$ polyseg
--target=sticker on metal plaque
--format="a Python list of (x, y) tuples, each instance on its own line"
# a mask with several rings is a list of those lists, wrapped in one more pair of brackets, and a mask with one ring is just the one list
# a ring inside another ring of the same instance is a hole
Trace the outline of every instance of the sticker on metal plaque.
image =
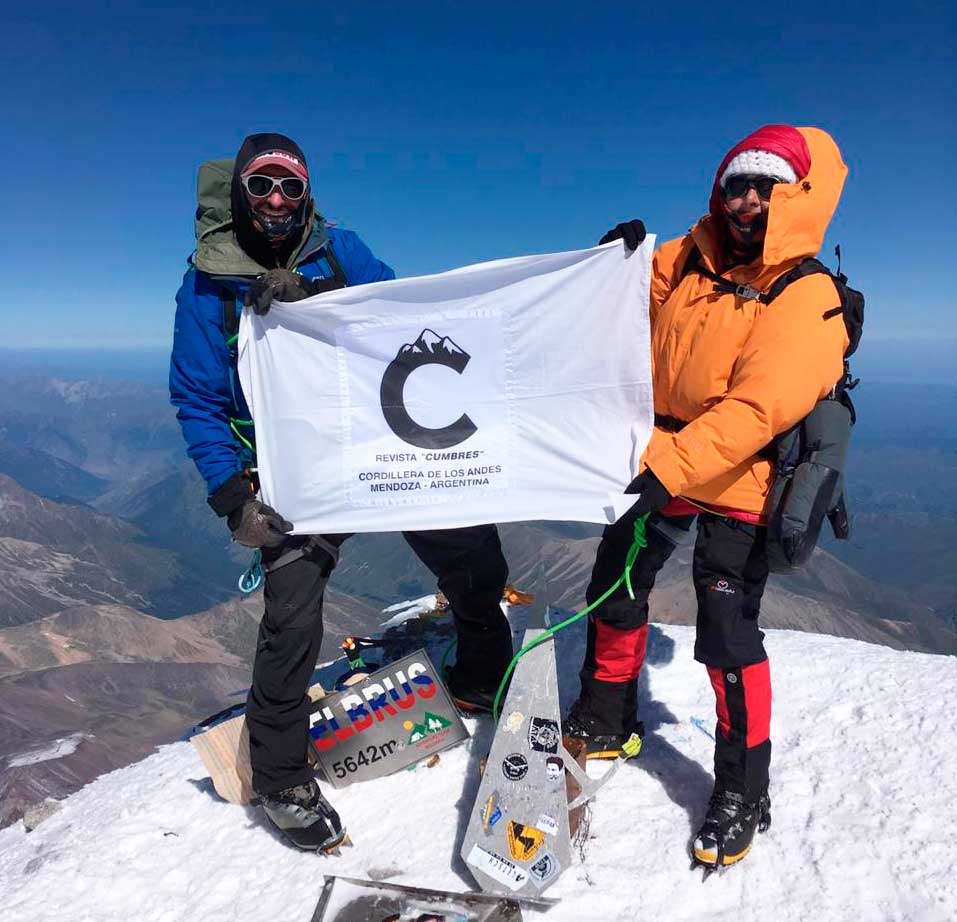
[(536, 751), (557, 754), (561, 736), (560, 728), (557, 721), (544, 718), (532, 717), (529, 722), (528, 741), (532, 749)]
[(532, 881), (536, 886), (541, 887), (559, 874), (561, 870), (561, 868), (556, 858), (550, 853), (546, 852), (528, 868), (531, 876)]
[(482, 871), (492, 879), (504, 885), (511, 891), (516, 891), (525, 885), (529, 879), (529, 873), (518, 866), (513, 862), (502, 856), (485, 849), (478, 845), (474, 845), (469, 854), (467, 860), (471, 866)]
[(379, 670), (346, 691), (325, 696), (314, 706), (310, 719), (310, 736), (318, 763), (330, 783), (337, 788), (391, 774), (468, 739), (468, 733), (433, 665), (424, 650), (419, 650)]
[[(528, 900), (541, 899), (543, 894), (572, 863), (566, 778), (566, 754), (562, 745), (558, 681), (553, 639), (531, 647), (517, 664), (479, 788), (460, 853), (482, 890)], [(523, 646), (529, 647), (543, 630), (532, 628), (525, 633)]]
[(507, 839), (511, 856), (515, 861), (528, 862), (533, 858), (545, 839), (545, 833), (531, 826), (509, 819), (507, 829)]

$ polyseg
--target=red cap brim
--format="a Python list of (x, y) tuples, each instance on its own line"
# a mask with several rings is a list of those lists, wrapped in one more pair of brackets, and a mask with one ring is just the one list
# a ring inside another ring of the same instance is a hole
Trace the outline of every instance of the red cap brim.
[(309, 182), (309, 175), (305, 164), (295, 156), (285, 151), (278, 150), (267, 152), (254, 158), (243, 171), (243, 177), (256, 172), (266, 166), (273, 165), (281, 166), (305, 182)]

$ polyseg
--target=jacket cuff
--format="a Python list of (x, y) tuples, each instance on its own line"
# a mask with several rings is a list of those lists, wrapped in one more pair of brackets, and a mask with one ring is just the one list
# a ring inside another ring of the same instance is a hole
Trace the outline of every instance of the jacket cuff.
[(233, 475), (206, 500), (208, 504), (219, 517), (226, 517), (255, 497), (255, 488), (253, 482), (245, 471), (240, 471)]

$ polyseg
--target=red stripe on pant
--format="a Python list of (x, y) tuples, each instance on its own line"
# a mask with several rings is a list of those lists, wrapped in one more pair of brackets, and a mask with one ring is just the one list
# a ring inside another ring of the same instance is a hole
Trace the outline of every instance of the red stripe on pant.
[(620, 629), (608, 625), (597, 619), (594, 621), (595, 631), (595, 640), (594, 651), (596, 666), (594, 678), (602, 681), (618, 683), (626, 682), (637, 678), (642, 667), (647, 647), (648, 624), (636, 628)]
[(724, 671), (715, 667), (706, 667), (716, 698), (716, 714), (718, 722), (718, 731), (726, 738), (730, 737), (730, 720), (725, 689)]
[(770, 727), (772, 696), (769, 665), (769, 661), (766, 659), (759, 663), (743, 667), (740, 671), (744, 690), (748, 724), (746, 742), (748, 749), (759, 745), (770, 738)]
[[(732, 723), (734, 723), (735, 738), (745, 738), (745, 746), (750, 749), (763, 743), (769, 739), (772, 696), (770, 678), (769, 661), (766, 659), (760, 663), (729, 670), (712, 667), (706, 667), (716, 698), (716, 713), (719, 732), (727, 739), (732, 738)], [(732, 702), (729, 708), (729, 685)]]

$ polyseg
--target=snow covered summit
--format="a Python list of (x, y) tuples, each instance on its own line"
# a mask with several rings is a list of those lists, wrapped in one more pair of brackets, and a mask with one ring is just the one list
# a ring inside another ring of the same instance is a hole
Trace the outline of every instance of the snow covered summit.
[[(898, 652), (860, 642), (787, 631), (767, 632), (774, 686), (771, 830), (759, 837), (745, 862), (704, 882), (688, 869), (687, 842), (702, 817), (711, 786), (713, 696), (704, 669), (692, 660), (693, 628), (653, 626), (641, 706), (648, 733), (641, 757), (625, 766), (598, 796), (577, 862), (548, 893), (561, 901), (547, 913), (548, 922), (615, 922), (619, 920), (776, 920), (949, 922), (957, 917), (954, 830), (957, 819), (957, 734), (951, 708), (957, 692), (957, 665), (952, 657)], [(0, 832), (0, 890), (5, 922), (33, 922), (67, 915), (75, 922), (198, 920), (222, 922), (309, 921), (326, 873), (465, 891), (474, 886), (457, 854), (478, 785), (478, 762), (490, 745), (491, 721), (468, 721), (474, 740), (441, 756), (440, 764), (330, 793), (355, 843), (331, 859), (292, 852), (270, 831), (256, 809), (231, 806), (217, 799), (198, 756), (188, 742), (172, 744), (139, 763), (104, 776), (66, 800), (61, 810), (28, 834), (21, 822)], [(558, 639), (559, 666), (568, 697), (575, 695), (581, 625)], [(547, 918), (526, 908), (525, 919)]]

